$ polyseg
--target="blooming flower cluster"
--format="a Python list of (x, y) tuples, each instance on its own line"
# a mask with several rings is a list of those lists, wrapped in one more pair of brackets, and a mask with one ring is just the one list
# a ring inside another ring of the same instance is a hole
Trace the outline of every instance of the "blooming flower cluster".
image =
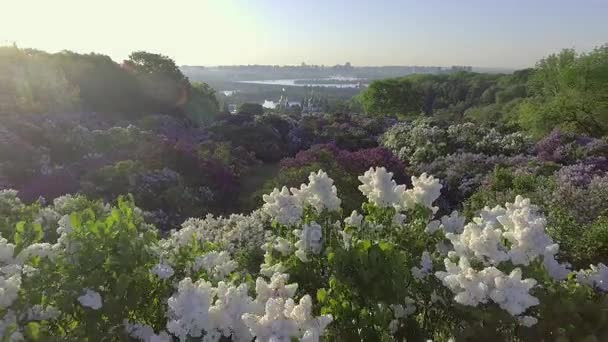
[(296, 250), (295, 254), (301, 261), (305, 262), (309, 261), (307, 253), (319, 254), (321, 250), (322, 246), (323, 231), (321, 226), (315, 222), (310, 222), (312, 223), (304, 225), (302, 229), (295, 229), (294, 234), (299, 239), (295, 244)]
[(339, 210), (341, 201), (337, 195), (337, 188), (333, 185), (333, 181), (324, 171), (320, 170), (316, 173), (312, 172), (309, 176), (309, 183), (301, 185), (299, 189), (293, 188), (289, 191), (285, 186), (281, 190), (275, 189), (269, 194), (263, 196), (264, 204), (261, 210), (282, 225), (294, 225), (300, 223), (301, 217), (305, 208), (311, 206), (318, 214), (325, 210), (331, 211), (335, 211)]
[(393, 207), (398, 210), (403, 210), (421, 205), (430, 209), (435, 212), (439, 209), (431, 204), (440, 196), (441, 185), (437, 179), (424, 173), (419, 177), (411, 176), (413, 188), (406, 190), (405, 185), (397, 185), (392, 178), (393, 174), (382, 167), (377, 168), (371, 168), (358, 178), (362, 184), (359, 189), (368, 199), (370, 203), (372, 203), (379, 207)]
[(219, 280), (224, 279), (237, 268), (237, 263), (231, 259), (229, 253), (225, 251), (218, 252), (212, 251), (204, 255), (197, 257), (193, 266), (193, 270), (196, 271), (203, 269), (215, 280)]
[[(289, 341), (293, 338), (314, 342), (319, 340), (325, 328), (331, 321), (331, 316), (313, 317), (311, 297), (307, 295), (301, 298), (299, 303), (295, 304), (293, 297), (297, 288), (297, 284), (287, 284), (288, 275), (284, 274), (274, 274), (269, 283), (259, 277), (256, 282), (257, 297), (254, 299), (248, 296), (248, 288), (246, 284), (235, 286), (222, 282), (215, 287), (203, 280), (193, 281), (188, 277), (179, 282), (177, 291), (169, 300), (169, 319), (166, 330), (184, 341), (188, 337), (203, 337), (203, 341), (219, 341), (223, 336), (234, 341), (251, 341), (254, 337), (259, 341)], [(154, 332), (150, 327), (130, 326), (126, 329), (142, 340), (148, 336), (152, 336)]]
[(583, 284), (589, 285), (589, 286), (597, 288), (602, 291), (608, 292), (608, 268), (604, 263), (600, 263), (597, 265), (590, 265), (590, 270), (584, 270), (578, 271), (576, 276), (578, 281)]
[(233, 214), (228, 217), (216, 217), (209, 215), (203, 219), (192, 218), (185, 221), (180, 230), (172, 232), (170, 236), (162, 242), (164, 250), (178, 249), (188, 245), (195, 241), (201, 243), (206, 242), (210, 242), (227, 251), (233, 252), (239, 249), (252, 249), (257, 248), (265, 242), (265, 219), (260, 211), (255, 211), (249, 215)]
[(93, 290), (89, 289), (85, 289), (85, 293), (82, 295), (78, 297), (78, 300), (83, 307), (87, 307), (90, 308), (94, 310), (98, 310), (103, 306), (102, 299), (101, 295), (97, 292)]
[[(536, 207), (530, 204), (529, 200), (517, 195), (514, 203), (507, 203), (505, 208), (498, 206), (491, 209), (487, 207), (475, 218), (461, 229), (463, 220), (457, 219), (457, 213), (442, 219), (442, 223), (436, 222), (427, 227), (427, 231), (433, 231), (442, 226), (447, 231), (446, 236), (452, 243), (454, 249), (448, 253), (450, 258), (459, 257), (458, 265), (449, 258), (444, 259), (446, 271), (437, 271), (436, 276), (456, 294), (455, 299), (459, 304), (475, 306), (491, 300), (514, 316), (521, 316), (528, 308), (539, 304), (538, 299), (528, 293), (538, 282), (530, 278), (522, 280), (522, 269), (516, 268), (507, 275), (496, 267), (507, 261), (515, 265), (527, 266), (541, 257), (543, 264), (549, 275), (558, 280), (565, 279), (570, 272), (568, 264), (560, 264), (555, 258), (559, 248), (545, 232), (546, 220), (538, 212)], [(519, 317), (522, 324), (529, 325), (535, 321), (535, 317)], [(470, 259), (481, 262), (484, 266), (480, 271), (471, 266)], [(445, 228), (450, 226), (449, 222), (454, 222), (454, 228)]]

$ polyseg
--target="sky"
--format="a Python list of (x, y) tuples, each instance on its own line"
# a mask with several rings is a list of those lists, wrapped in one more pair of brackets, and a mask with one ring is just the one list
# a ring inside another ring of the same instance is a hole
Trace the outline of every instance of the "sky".
[(298, 64), (302, 63), (332, 65), (350, 62), (354, 65), (470, 65), (480, 67), (496, 67), (519, 68), (532, 66), (542, 57), (566, 47), (586, 51), (608, 42), (608, 0), (297, 0), (54, 0), (0, 0), (0, 45), (13, 44), (53, 52), (68, 50), (84, 53), (94, 52), (108, 55), (117, 61), (122, 61), (133, 51), (142, 50), (169, 55), (179, 65)]

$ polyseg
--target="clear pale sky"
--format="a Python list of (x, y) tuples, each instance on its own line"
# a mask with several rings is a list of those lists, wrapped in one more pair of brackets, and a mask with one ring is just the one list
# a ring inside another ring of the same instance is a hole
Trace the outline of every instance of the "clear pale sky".
[(348, 60), (354, 65), (444, 65), (461, 64), (485, 67), (530, 67), (541, 57), (567, 47), (585, 51), (608, 42), (608, 0), (373, 0), (174, 0), (170, 1), (150, 0), (0, 0), (0, 44), (16, 43), (21, 47), (31, 47), (53, 52), (66, 49), (78, 52), (96, 52), (106, 54), (118, 61), (125, 59), (131, 51), (142, 50), (169, 55), (180, 65), (273, 64), (342, 64)]

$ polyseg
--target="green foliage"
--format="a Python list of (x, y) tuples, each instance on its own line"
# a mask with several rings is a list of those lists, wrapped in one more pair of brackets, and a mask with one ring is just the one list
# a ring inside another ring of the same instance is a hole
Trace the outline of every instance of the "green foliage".
[(574, 50), (567, 49), (555, 55), (550, 55), (538, 63), (530, 80), (530, 86), (533, 96), (522, 104), (519, 111), (519, 121), (521, 126), (538, 136), (548, 133), (556, 126), (562, 129), (597, 136), (601, 136), (608, 132), (608, 85), (608, 46), (604, 45), (588, 53), (577, 54)]
[(58, 66), (53, 63), (53, 56), (37, 50), (22, 50), (15, 47), (0, 47), (0, 115), (13, 114), (73, 111), (78, 109), (80, 104), (79, 87), (71, 82)]
[(264, 109), (262, 105), (257, 103), (245, 103), (241, 105), (240, 105), (238, 109), (238, 113), (243, 113), (251, 115), (263, 115), (264, 113)]
[(526, 69), (511, 75), (495, 75), (461, 72), (450, 74), (431, 75), (429, 74), (411, 75), (403, 78), (375, 81), (358, 97), (365, 111), (369, 113), (389, 115), (417, 115), (422, 113), (426, 116), (432, 116), (450, 122), (462, 121), (465, 115), (469, 118), (482, 123), (495, 124), (502, 120), (504, 116), (513, 111), (513, 103), (527, 96), (527, 88), (526, 83), (529, 73)]
[(216, 97), (215, 90), (205, 83), (198, 82), (194, 82), (189, 89), (188, 100), (186, 107), (187, 116), (194, 122), (198, 124), (207, 124), (216, 119), (219, 112), (219, 103)]
[(418, 114), (422, 108), (422, 102), (420, 96), (414, 88), (413, 82), (406, 78), (401, 79), (391, 79), (375, 81), (360, 95), (359, 100), (365, 112), (381, 115), (412, 114)]

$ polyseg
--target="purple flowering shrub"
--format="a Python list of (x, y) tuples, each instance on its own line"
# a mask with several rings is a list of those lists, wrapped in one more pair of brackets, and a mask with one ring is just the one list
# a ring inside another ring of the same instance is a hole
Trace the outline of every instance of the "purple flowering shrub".
[(596, 156), (608, 156), (608, 143), (605, 139), (599, 139), (580, 135), (555, 129), (551, 133), (541, 140), (535, 146), (535, 151), (538, 157), (544, 160), (556, 162), (563, 164), (570, 164), (580, 160)]
[(125, 160), (112, 165), (103, 167), (86, 175), (81, 182), (81, 191), (91, 198), (101, 198), (109, 202), (125, 194), (131, 194), (138, 202), (142, 209), (149, 212), (148, 217), (154, 220), (153, 222), (162, 229), (170, 229), (190, 217), (197, 217), (209, 211), (210, 203), (213, 199), (213, 194), (209, 188), (202, 186), (197, 187), (188, 185), (180, 174), (168, 168), (151, 170), (144, 167), (141, 163), (130, 160)]
[(487, 175), (493, 171), (496, 166), (500, 165), (504, 165), (508, 162), (508, 158), (503, 156), (489, 156), (484, 154), (464, 153), (456, 153), (445, 156), (439, 157), (428, 163), (420, 163), (411, 167), (409, 171), (413, 174), (429, 173), (440, 179), (443, 186), (441, 199), (442, 201), (439, 205), (440, 209), (448, 214), (467, 198), (477, 190), (484, 180)]
[(178, 119), (162, 115), (152, 115), (140, 119), (137, 123), (147, 129), (132, 125), (118, 117), (101, 117), (92, 113), (8, 117), (0, 123), (0, 187), (17, 189), (19, 197), (27, 203), (42, 197), (49, 201), (64, 194), (81, 192), (110, 202), (120, 195), (132, 193), (142, 207), (156, 223), (164, 227), (177, 224), (191, 216), (198, 216), (208, 213), (228, 213), (234, 210), (234, 201), (239, 191), (237, 173), (244, 172), (250, 163), (257, 162), (248, 151), (220, 143), (213, 147), (210, 154), (204, 153), (209, 141), (206, 129), (187, 126)]

